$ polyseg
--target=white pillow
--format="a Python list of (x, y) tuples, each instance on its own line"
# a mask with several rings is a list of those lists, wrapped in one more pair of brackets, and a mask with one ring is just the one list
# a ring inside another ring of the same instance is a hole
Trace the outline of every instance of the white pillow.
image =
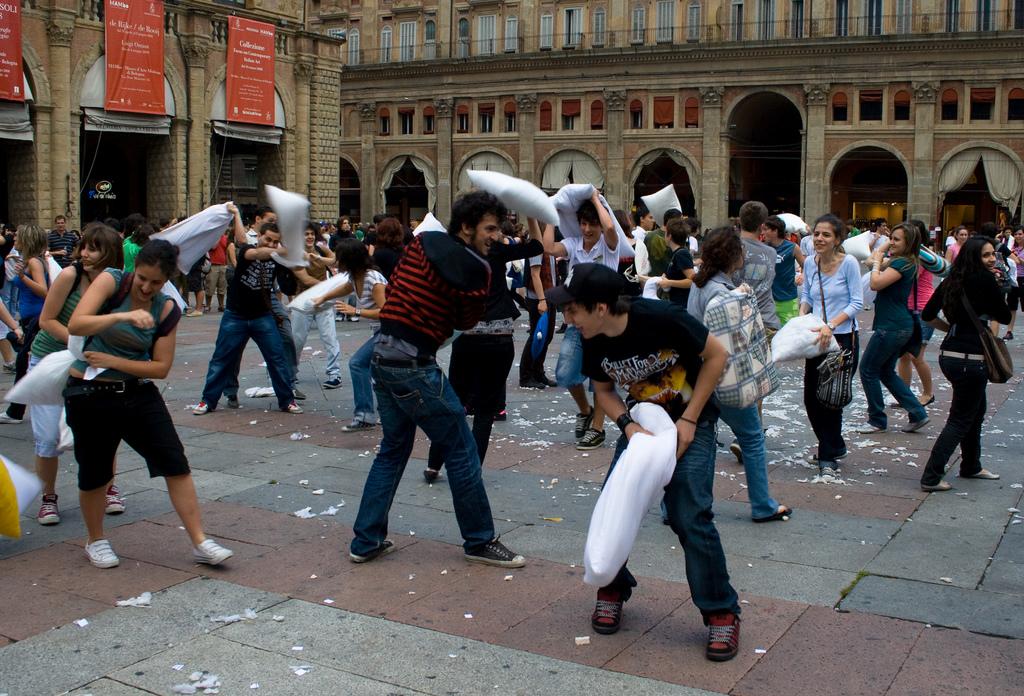
[(436, 231), (447, 232), (445, 226), (431, 213), (428, 211), (420, 223), (413, 231), (413, 235), (416, 236), (424, 232), (431, 231)]
[(64, 405), (62, 392), (67, 382), (71, 365), (75, 362), (75, 358), (68, 349), (47, 355), (7, 392), (4, 398), (7, 402), (28, 405)]
[(498, 172), (479, 170), (471, 170), (466, 173), (475, 187), (493, 194), (510, 209), (547, 224), (555, 225), (559, 224), (558, 216), (551, 201), (542, 190), (530, 182)]
[(295, 297), (287, 306), (288, 310), (293, 310), (301, 312), (305, 314), (312, 314), (314, 310), (313, 303), (315, 299), (324, 295), (330, 291), (343, 285), (349, 281), (349, 275), (346, 273), (339, 273), (307, 289)]
[(860, 262), (866, 261), (871, 255), (871, 235), (868, 233), (862, 233), (843, 242), (843, 247), (846, 252)]
[(187, 274), (200, 258), (216, 245), (218, 240), (233, 220), (233, 214), (227, 210), (227, 204), (222, 203), (209, 207), (190, 217), (153, 235), (153, 239), (164, 239), (179, 249), (178, 267), (181, 272)]
[(305, 197), (270, 185), (265, 185), (266, 193), (270, 206), (276, 214), (278, 227), (281, 233), (281, 242), (286, 250), (286, 255), (274, 254), (273, 259), (281, 264), (290, 268), (305, 267), (309, 265), (305, 257), (305, 244), (304, 229), (308, 220), (309, 202)]
[(782, 213), (777, 216), (786, 224), (785, 231), (788, 233), (796, 233), (803, 236), (809, 233), (809, 226), (804, 220), (795, 214), (786, 213)]
[(659, 226), (663, 226), (665, 213), (673, 209), (681, 211), (682, 208), (673, 184), (670, 184), (653, 194), (641, 197), (641, 199)]
[[(576, 214), (577, 210), (583, 203), (591, 198), (595, 189), (592, 184), (568, 184), (563, 187), (550, 198), (558, 215), (558, 224), (559, 230), (564, 238), (577, 238), (583, 236)], [(599, 200), (611, 218), (619, 239), (619, 244), (629, 243), (611, 208), (604, 196), (599, 196)]]

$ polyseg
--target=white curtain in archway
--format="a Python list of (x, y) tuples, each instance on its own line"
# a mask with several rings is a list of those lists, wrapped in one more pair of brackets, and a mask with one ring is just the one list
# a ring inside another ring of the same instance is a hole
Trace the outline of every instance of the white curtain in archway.
[(1016, 213), (1022, 192), (1022, 184), (1020, 172), (1016, 164), (1004, 153), (994, 150), (985, 150), (982, 154), (982, 159), (989, 192), (991, 197), (996, 203), (1009, 209), (1012, 218)]
[(981, 158), (980, 150), (973, 148), (958, 153), (946, 163), (940, 175), (938, 187), (940, 201), (949, 193), (960, 189), (967, 183)]
[(436, 199), (437, 177), (430, 165), (419, 157), (409, 156), (405, 158), (397, 158), (388, 163), (381, 172), (380, 181), (380, 204), (382, 213), (386, 208), (386, 191), (391, 185), (394, 176), (404, 165), (406, 160), (410, 160), (415, 167), (423, 174), (425, 186), (428, 193), (428, 203), (427, 207), (429, 211), (435, 210)]
[[(605, 182), (604, 175), (594, 158), (583, 152), (576, 150), (568, 150), (556, 153), (545, 165), (541, 180), (541, 188), (548, 189), (557, 189), (569, 183), (590, 183), (599, 189), (603, 188)], [(572, 181), (570, 182), (570, 171), (572, 175)]]
[(515, 176), (512, 166), (501, 156), (492, 152), (481, 152), (472, 156), (463, 166), (458, 179), (458, 191), (463, 192), (470, 191), (473, 187), (468, 175), (468, 171), (492, 171), (502, 173), (511, 176)]

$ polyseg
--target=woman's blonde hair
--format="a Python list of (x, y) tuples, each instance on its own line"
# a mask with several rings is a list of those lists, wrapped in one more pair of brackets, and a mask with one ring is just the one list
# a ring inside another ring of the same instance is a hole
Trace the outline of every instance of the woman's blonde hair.
[(40, 226), (34, 225), (22, 224), (17, 227), (16, 248), (23, 258), (28, 259), (42, 256), (48, 250), (48, 237), (46, 232)]

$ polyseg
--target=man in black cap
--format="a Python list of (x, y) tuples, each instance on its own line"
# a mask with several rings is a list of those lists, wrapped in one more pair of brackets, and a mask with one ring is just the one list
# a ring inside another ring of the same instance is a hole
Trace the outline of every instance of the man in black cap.
[[(629, 405), (646, 401), (663, 407), (676, 422), (678, 437), (676, 469), (664, 493), (669, 523), (678, 536), (684, 552), (687, 578), (693, 600), (710, 629), (706, 653), (709, 660), (726, 661), (737, 655), (739, 639), (739, 607), (737, 594), (731, 585), (718, 532), (712, 522), (715, 440), (718, 411), (711, 397), (727, 364), (727, 349), (697, 320), (667, 303), (654, 300), (620, 298), (624, 280), (617, 273), (599, 264), (588, 263), (575, 266), (566, 283), (545, 293), (550, 304), (561, 306), (567, 322), (581, 332), (583, 349), (583, 373), (594, 381), (595, 397), (622, 432), (612, 459), (612, 469), (634, 435), (646, 431), (633, 421), (615, 386), (626, 392)], [(623, 606), (637, 582), (624, 565), (613, 582), (599, 590), (591, 624), (597, 633), (613, 634), (620, 628)]]

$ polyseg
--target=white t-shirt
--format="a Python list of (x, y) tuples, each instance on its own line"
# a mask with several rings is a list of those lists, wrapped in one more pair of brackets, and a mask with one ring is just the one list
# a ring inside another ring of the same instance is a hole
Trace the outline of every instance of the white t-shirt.
[(946, 238), (944, 245), (947, 250), (956, 243), (955, 233)]
[(563, 239), (562, 243), (567, 253), (569, 270), (579, 263), (600, 263), (616, 271), (618, 270), (619, 258), (622, 241), (619, 239), (619, 246), (614, 250), (608, 249), (603, 233), (589, 251), (583, 250), (583, 237), (571, 237)]
[(633, 229), (632, 233), (635, 240), (639, 242), (643, 240), (647, 232), (643, 227), (638, 226)]
[(800, 241), (800, 249), (806, 257), (813, 257), (815, 253), (813, 246), (813, 235), (810, 234), (803, 237)]
[(688, 244), (691, 254), (696, 254), (698, 250), (698, 242), (696, 238), (691, 235), (688, 239)]
[(254, 246), (258, 246), (259, 241), (259, 237), (258, 233), (255, 229), (251, 227), (245, 231), (247, 243)]

